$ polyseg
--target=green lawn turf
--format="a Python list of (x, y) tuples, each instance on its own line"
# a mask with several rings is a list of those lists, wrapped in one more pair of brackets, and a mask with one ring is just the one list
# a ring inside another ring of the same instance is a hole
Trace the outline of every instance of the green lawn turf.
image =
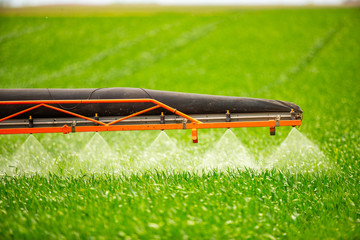
[[(47, 14), (42, 11), (16, 14), (0, 11), (0, 88), (58, 87), (67, 88), (94, 87), (138, 87), (163, 90), (276, 99), (290, 101), (300, 105), (305, 114), (301, 132), (318, 145), (336, 169), (335, 173), (326, 171), (309, 174), (295, 174), (277, 169), (266, 171), (249, 170), (220, 173), (215, 172), (202, 176), (188, 172), (167, 174), (155, 171), (127, 176), (114, 175), (110, 172), (73, 174), (71, 168), (76, 159), (75, 153), (80, 151), (93, 134), (53, 134), (36, 136), (51, 156), (57, 160), (51, 176), (2, 177), (0, 184), (0, 238), (32, 238), (39, 239), (62, 238), (184, 238), (195, 239), (210, 238), (313, 239), (336, 238), (355, 239), (360, 237), (360, 163), (360, 109), (360, 13), (359, 9), (254, 9), (224, 8), (220, 10), (183, 9), (179, 11), (167, 10), (113, 12), (106, 14), (80, 14)], [(262, 156), (268, 156), (286, 137), (291, 128), (278, 128), (276, 137), (270, 137), (267, 129), (237, 129), (233, 131), (260, 163)], [(133, 154), (142, 150), (152, 142), (159, 132), (102, 133), (112, 148), (120, 153), (130, 149)], [(201, 130), (199, 146), (191, 145), (188, 131), (168, 131), (169, 136), (177, 140), (178, 145), (185, 148), (189, 162), (197, 158), (223, 134), (224, 130)], [(1, 168), (28, 136), (0, 136)]]

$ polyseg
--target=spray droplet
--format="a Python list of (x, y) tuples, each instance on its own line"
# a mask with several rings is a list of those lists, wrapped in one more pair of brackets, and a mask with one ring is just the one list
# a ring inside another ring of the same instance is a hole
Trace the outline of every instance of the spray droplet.
[(199, 166), (199, 170), (207, 172), (215, 169), (223, 171), (234, 169), (256, 168), (255, 162), (248, 152), (246, 148), (236, 136), (229, 128), (211, 150), (206, 153), (203, 159), (203, 163)]
[(179, 149), (176, 142), (172, 139), (163, 131), (161, 131), (157, 138), (153, 141), (149, 147), (145, 149), (143, 153), (141, 154), (136, 162), (137, 167), (136, 168), (141, 171), (146, 170), (154, 169), (161, 170), (178, 170), (182, 169), (185, 165), (183, 161), (185, 160), (184, 154)]
[(46, 151), (41, 143), (31, 134), (26, 140), (20, 147), (19, 149), (15, 151), (12, 157), (8, 163), (5, 170), (6, 174), (11, 175), (34, 175), (32, 174), (47, 175), (53, 168), (54, 164), (54, 160), (50, 154)]
[(95, 173), (108, 172), (112, 173), (121, 172), (123, 169), (121, 162), (122, 161), (118, 161), (117, 155), (111, 148), (104, 138), (98, 133), (95, 133), (94, 135), (79, 154), (79, 158), (81, 163), (81, 169), (89, 173)]
[(269, 158), (266, 163), (268, 168), (275, 168), (280, 169), (287, 170), (294, 173), (297, 172), (312, 172), (326, 170), (330, 168), (329, 164), (326, 161), (324, 153), (312, 142), (308, 139), (295, 128), (293, 128), (287, 137), (276, 150)]

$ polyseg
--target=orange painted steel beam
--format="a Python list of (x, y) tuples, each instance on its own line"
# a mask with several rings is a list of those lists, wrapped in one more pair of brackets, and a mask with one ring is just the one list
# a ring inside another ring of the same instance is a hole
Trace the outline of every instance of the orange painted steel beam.
[(31, 128), (20, 128), (4, 129), (0, 129), (0, 134), (27, 134), (46, 133), (62, 133), (66, 134), (71, 132), (71, 127), (65, 125), (62, 127), (53, 127), (35, 128), (37, 127)]
[[(75, 126), (74, 129), (75, 132), (91, 132), (114, 131), (124, 131), (147, 130), (168, 130), (183, 129), (183, 124), (147, 124), (145, 125), (121, 125), (99, 126)], [(268, 127), (272, 128), (276, 127), (276, 121), (272, 120), (267, 121), (247, 122), (235, 122), (213, 123), (202, 123), (198, 124), (190, 123), (186, 124), (186, 129), (198, 129), (221, 128), (230, 128), (253, 127)], [(63, 127), (59, 127), (23, 128), (0, 129), (0, 134), (19, 134), (42, 133), (67, 133), (71, 132), (71, 127), (64, 125)], [(301, 120), (279, 120), (279, 126), (301, 126)]]

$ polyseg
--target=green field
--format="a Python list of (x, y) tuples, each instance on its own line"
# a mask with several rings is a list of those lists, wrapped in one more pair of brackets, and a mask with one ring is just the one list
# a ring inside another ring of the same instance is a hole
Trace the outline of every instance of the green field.
[[(37, 88), (136, 87), (163, 90), (284, 100), (298, 104), (305, 113), (300, 132), (319, 148), (323, 155), (310, 155), (300, 149), (306, 140), (295, 134), (295, 141), (287, 145), (282, 144), (292, 128), (278, 128), (276, 137), (269, 137), (269, 129), (232, 129), (236, 137), (227, 132), (221, 143), (217, 142), (226, 130), (199, 130), (199, 145), (191, 144), (191, 133), (187, 131), (168, 131), (157, 139), (159, 132), (145, 132), (95, 133), (34, 135), (0, 136), (0, 239), (85, 239), (332, 239), (360, 239), (360, 43), (360, 8), (247, 9), (226, 7), (220, 9), (208, 8), (168, 8), (112, 10), (104, 9), (53, 9), (0, 10), (0, 88)], [(214, 167), (200, 173), (195, 170), (203, 163), (204, 156), (216, 155), (220, 160), (238, 153), (239, 145), (244, 146), (253, 159), (255, 167)], [(266, 162), (278, 151), (296, 153), (284, 156), (289, 160), (277, 166), (267, 167)], [(24, 163), (18, 173), (8, 170), (15, 159)], [(159, 161), (152, 165), (154, 155)], [(111, 156), (105, 154), (111, 148)]]

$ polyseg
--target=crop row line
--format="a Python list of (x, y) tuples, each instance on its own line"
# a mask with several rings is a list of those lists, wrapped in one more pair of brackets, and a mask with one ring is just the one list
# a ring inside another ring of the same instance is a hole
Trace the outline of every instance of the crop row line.
[(329, 30), (322, 38), (318, 38), (304, 57), (300, 59), (295, 66), (294, 66), (282, 73), (278, 79), (271, 83), (259, 89), (257, 92), (258, 95), (263, 93), (265, 92), (269, 92), (271, 88), (272, 88), (288, 81), (294, 79), (294, 77), (303, 71), (321, 52), (331, 41), (335, 36), (343, 28), (343, 24), (338, 24), (337, 26)]

